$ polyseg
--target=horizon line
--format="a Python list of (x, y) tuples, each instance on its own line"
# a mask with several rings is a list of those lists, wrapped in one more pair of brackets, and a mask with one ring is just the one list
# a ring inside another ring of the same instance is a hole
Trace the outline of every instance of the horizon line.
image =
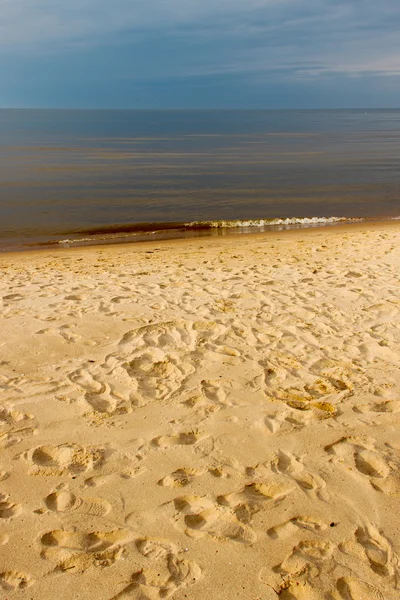
[(125, 107), (127, 108), (99, 107), (20, 107), (22, 106), (14, 107), (11, 106), (7, 107), (0, 107), (0, 110), (32, 110), (43, 111), (47, 110), (56, 111), (131, 111), (159, 112), (161, 111), (168, 112), (187, 112), (204, 111), (202, 112), (218, 111), (222, 112), (227, 111), (235, 112), (240, 111), (325, 111), (372, 111), (395, 110), (400, 110), (400, 107), (365, 107), (329, 108), (325, 107), (311, 108), (300, 107), (296, 108), (281, 108), (277, 107), (271, 108), (264, 108), (260, 107), (256, 108), (205, 108), (163, 108)]

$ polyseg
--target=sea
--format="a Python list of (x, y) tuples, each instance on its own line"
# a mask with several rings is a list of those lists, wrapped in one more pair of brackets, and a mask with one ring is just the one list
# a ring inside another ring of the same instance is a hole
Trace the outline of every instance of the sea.
[(298, 227), (312, 227), (374, 219), (400, 219), (400, 110), (176, 110), (45, 110), (1, 109), (0, 114), (0, 250), (28, 249), (52, 246), (57, 247), (203, 235), (215, 236)]

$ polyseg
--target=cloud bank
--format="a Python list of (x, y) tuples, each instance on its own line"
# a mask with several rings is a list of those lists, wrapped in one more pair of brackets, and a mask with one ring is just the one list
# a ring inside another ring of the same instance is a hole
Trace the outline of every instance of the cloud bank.
[[(396, 0), (383, 0), (379, 3), (364, 0), (149, 0), (0, 0), (0, 65), (0, 73), (7, 68), (10, 90), (22, 87), (20, 79), (34, 60), (37, 68), (37, 81), (44, 85), (46, 71), (55, 73), (57, 64), (63, 67), (68, 84), (82, 80), (82, 69), (86, 69), (97, 82), (104, 78), (126, 87), (128, 82), (143, 85), (163, 86), (181, 81), (198, 86), (207, 78), (215, 88), (216, 82), (234, 81), (260, 89), (272, 84), (299, 86), (320, 84), (327, 91), (330, 80), (342, 83), (361, 78), (387, 86), (392, 95), (400, 91), (400, 3)], [(384, 78), (394, 78), (397, 83), (382, 84)]]

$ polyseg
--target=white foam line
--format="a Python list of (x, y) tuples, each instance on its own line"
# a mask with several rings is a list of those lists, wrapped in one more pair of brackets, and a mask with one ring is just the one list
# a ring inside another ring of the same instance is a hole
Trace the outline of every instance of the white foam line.
[(196, 221), (185, 224), (188, 226), (192, 227), (204, 225), (213, 228), (227, 228), (250, 227), (265, 227), (277, 225), (311, 224), (319, 224), (339, 222), (359, 222), (365, 220), (362, 218), (332, 217), (291, 217), (293, 218), (261, 219), (248, 220), (218, 221)]
[[(353, 223), (366, 221), (366, 219), (361, 217), (295, 217), (268, 219), (235, 220), (229, 221), (224, 220), (216, 221), (194, 221), (185, 223), (181, 226), (176, 228), (181, 229), (183, 227), (191, 228), (202, 227), (213, 229), (258, 228), (268, 228), (276, 226), (305, 225), (340, 223)], [(106, 240), (136, 237), (138, 236), (162, 234), (166, 231), (171, 232), (171, 228), (166, 228), (165, 230), (161, 229), (154, 231), (138, 231), (126, 233), (116, 233), (100, 236), (81, 238), (59, 240), (57, 244), (64, 245), (78, 244), (88, 242), (96, 243), (102, 240)], [(400, 216), (385, 218), (385, 220), (400, 220)]]

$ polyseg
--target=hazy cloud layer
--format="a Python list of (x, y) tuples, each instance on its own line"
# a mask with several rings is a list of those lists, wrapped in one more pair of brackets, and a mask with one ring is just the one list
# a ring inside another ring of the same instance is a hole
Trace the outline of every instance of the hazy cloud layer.
[[(318, 82), (326, 90), (330, 80), (342, 81), (357, 78), (379, 81), (394, 94), (400, 87), (400, 2), (396, 0), (382, 0), (378, 3), (364, 0), (112, 0), (0, 0), (0, 76), (6, 71), (10, 87), (4, 97), (12, 95), (13, 87), (22, 89), (22, 79), (30, 63), (35, 62), (38, 81), (60, 64), (65, 70), (66, 79), (78, 86), (82, 68), (88, 69), (92, 79), (117, 82), (133, 82), (137, 85), (174, 85), (178, 80), (197, 81), (196, 86), (206, 79), (220, 77), (220, 85), (226, 80), (240, 82), (255, 86), (254, 90), (275, 83), (295, 86)], [(395, 78), (398, 87), (381, 82), (386, 78)]]

